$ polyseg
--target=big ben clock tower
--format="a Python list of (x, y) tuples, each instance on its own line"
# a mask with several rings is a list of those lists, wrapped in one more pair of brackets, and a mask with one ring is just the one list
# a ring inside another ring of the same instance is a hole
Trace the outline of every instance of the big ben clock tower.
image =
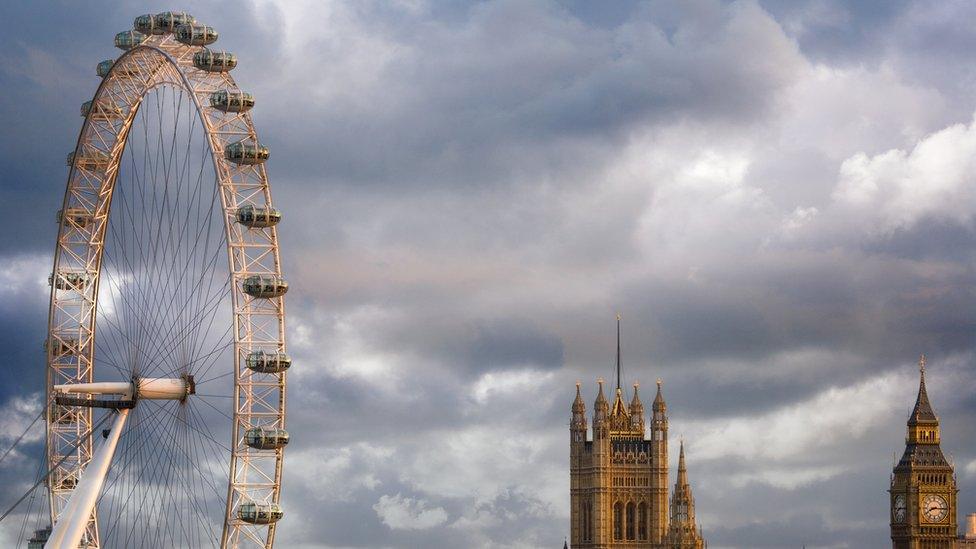
[(929, 402), (925, 384), (925, 357), (921, 356), (920, 363), (920, 385), (916, 403), (908, 422), (905, 452), (893, 471), (890, 488), (890, 520), (891, 536), (894, 549), (952, 549), (956, 547), (957, 533), (956, 500), (957, 496), (956, 481), (952, 465), (946, 459), (940, 447), (940, 431), (939, 422)]

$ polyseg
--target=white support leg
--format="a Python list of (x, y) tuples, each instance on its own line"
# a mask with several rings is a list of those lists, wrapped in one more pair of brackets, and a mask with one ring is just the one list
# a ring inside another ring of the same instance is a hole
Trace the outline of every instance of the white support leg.
[(72, 495), (57, 521), (44, 549), (77, 549), (79, 545), (101, 491), (129, 411), (128, 409), (120, 409), (115, 419), (108, 437), (93, 455)]

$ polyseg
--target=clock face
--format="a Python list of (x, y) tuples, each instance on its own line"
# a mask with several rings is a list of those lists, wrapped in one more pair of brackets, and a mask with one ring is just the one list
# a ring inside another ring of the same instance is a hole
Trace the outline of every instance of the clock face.
[(932, 494), (928, 495), (923, 498), (921, 507), (922, 515), (927, 522), (936, 523), (943, 521), (948, 514), (948, 505), (945, 499), (941, 496)]
[(907, 507), (906, 506), (906, 500), (904, 495), (900, 494), (895, 496), (893, 510), (893, 515), (895, 522), (901, 523), (905, 521)]

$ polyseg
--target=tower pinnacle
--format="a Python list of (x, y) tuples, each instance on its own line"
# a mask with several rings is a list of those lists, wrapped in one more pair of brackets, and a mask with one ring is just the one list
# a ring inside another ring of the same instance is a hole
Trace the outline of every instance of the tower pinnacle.
[(595, 403), (595, 407), (599, 410), (608, 410), (609, 405), (604, 394), (603, 387), (605, 381), (602, 377), (598, 377), (597, 381), (599, 388), (598, 395)]
[(696, 525), (695, 502), (691, 487), (688, 479), (683, 440), (682, 438), (680, 448), (677, 480), (674, 487), (674, 494), (671, 500), (671, 518), (665, 545), (670, 548), (687, 549), (704, 549), (704, 542), (700, 525)]
[(663, 412), (666, 408), (665, 402), (662, 391), (663, 380), (661, 378), (657, 378), (657, 392), (653, 403), (653, 407), (654, 411)]
[(636, 415), (643, 416), (644, 408), (639, 396), (639, 383), (634, 381), (633, 388), (633, 396), (630, 407), (632, 415)]
[(685, 457), (683, 438), (683, 436), (680, 441), (680, 445), (679, 462), (678, 471), (677, 486), (683, 486), (688, 485), (687, 472)]
[(574, 412), (585, 412), (585, 405), (582, 398), (581, 393), (581, 382), (577, 381), (576, 386), (576, 395), (573, 403), (572, 410)]

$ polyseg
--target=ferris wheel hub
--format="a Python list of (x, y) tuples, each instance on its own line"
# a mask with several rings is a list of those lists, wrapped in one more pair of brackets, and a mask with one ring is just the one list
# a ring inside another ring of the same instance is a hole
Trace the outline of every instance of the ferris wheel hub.
[(119, 406), (104, 405), (106, 402), (129, 403), (135, 404), (139, 399), (160, 400), (178, 400), (183, 401), (190, 395), (195, 394), (195, 382), (192, 375), (185, 375), (178, 378), (160, 378), (136, 377), (130, 382), (100, 382), (65, 384), (55, 385), (54, 389), (59, 396), (72, 394), (85, 395), (119, 395), (119, 401), (107, 401), (99, 399), (70, 399), (72, 405), (83, 405), (75, 402), (90, 402), (89, 407), (123, 407)]

